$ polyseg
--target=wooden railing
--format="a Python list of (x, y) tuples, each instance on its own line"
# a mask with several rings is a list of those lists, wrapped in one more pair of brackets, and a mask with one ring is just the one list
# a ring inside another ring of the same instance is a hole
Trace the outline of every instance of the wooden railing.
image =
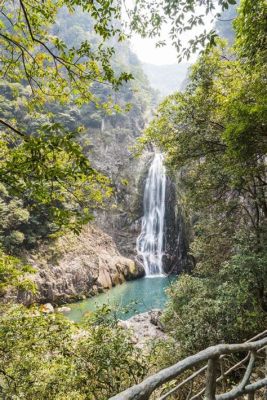
[[(179, 394), (183, 386), (190, 382), (191, 386), (185, 398), (188, 400), (195, 400), (204, 398), (206, 400), (231, 400), (247, 394), (249, 400), (253, 400), (256, 392), (265, 387), (264, 399), (267, 399), (267, 330), (241, 344), (221, 344), (210, 347), (175, 364), (147, 378), (140, 383), (131, 387), (123, 392), (112, 397), (110, 400), (147, 400), (151, 398), (161, 400), (181, 398)], [(219, 384), (241, 367), (246, 365), (242, 380), (228, 392), (222, 393), (215, 395)], [(237, 353), (239, 354), (246, 353), (245, 357), (234, 365), (223, 371), (222, 366), (222, 360)], [(201, 376), (202, 372), (206, 372), (205, 381), (205, 387), (193, 395), (192, 385), (195, 379)], [(251, 382), (251, 376), (256, 360), (258, 364), (257, 367), (259, 370), (259, 362), (261, 372), (265, 367), (265, 377), (262, 378), (257, 375), (257, 379)], [(208, 362), (203, 366), (185, 379), (178, 383), (179, 378), (184, 372), (192, 369), (203, 362)], [(166, 389), (165, 384), (172, 381), (175, 381), (175, 386), (170, 389)], [(218, 370), (220, 370), (220, 376), (218, 376)]]

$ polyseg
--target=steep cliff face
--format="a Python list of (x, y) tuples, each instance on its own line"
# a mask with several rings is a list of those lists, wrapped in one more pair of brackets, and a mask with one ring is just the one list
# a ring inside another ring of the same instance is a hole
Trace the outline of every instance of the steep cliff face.
[[(139, 190), (140, 173), (141, 174), (147, 157), (135, 158), (133, 148), (137, 139), (141, 134), (157, 101), (155, 92), (151, 87), (147, 78), (143, 71), (142, 66), (136, 55), (130, 50), (130, 45), (127, 41), (119, 43), (111, 39), (108, 44), (114, 46), (115, 52), (112, 62), (116, 74), (123, 71), (131, 73), (134, 79), (124, 84), (115, 92), (107, 85), (93, 83), (92, 89), (101, 103), (111, 104), (111, 108), (106, 112), (107, 107), (101, 108), (93, 103), (87, 104), (80, 108), (73, 105), (67, 108), (59, 108), (55, 111), (54, 104), (51, 110), (56, 116), (56, 120), (64, 125), (69, 129), (74, 129), (81, 125), (85, 128), (84, 133), (79, 137), (93, 167), (105, 174), (110, 179), (114, 195), (108, 205), (94, 210), (95, 222), (103, 230), (112, 236), (121, 254), (133, 258), (136, 238), (139, 232), (138, 225), (135, 221), (140, 217), (140, 204), (142, 204), (142, 194)], [(84, 37), (89, 35), (92, 44), (98, 39), (90, 27), (92, 24), (90, 20), (79, 8), (73, 15), (69, 16), (64, 9), (58, 14), (57, 33), (70, 46), (74, 46), (78, 42), (82, 42)], [(114, 108), (111, 103), (116, 104)]]
[[(137, 158), (131, 157), (130, 153), (118, 155), (118, 157), (121, 161), (118, 171), (118, 176), (121, 178), (115, 180), (115, 196), (113, 204), (111, 208), (96, 213), (96, 220), (99, 226), (110, 234), (116, 243), (120, 252), (125, 256), (135, 259), (136, 255), (136, 241), (141, 229), (141, 219), (143, 215), (143, 195), (146, 177), (151, 160), (151, 153), (145, 152), (141, 157)], [(119, 152), (125, 153), (125, 148), (119, 146), (113, 152)], [(131, 139), (135, 143), (136, 138), (131, 138), (131, 136), (127, 136), (128, 144)]]
[[(133, 258), (136, 238), (139, 232), (138, 226), (135, 222), (140, 216), (140, 204), (142, 204), (142, 194), (139, 190), (139, 182), (147, 157), (135, 158), (133, 148), (136, 144), (136, 140), (142, 133), (156, 102), (156, 94), (150, 86), (147, 78), (142, 70), (142, 66), (136, 55), (131, 50), (128, 42), (111, 43), (116, 49), (116, 59), (114, 63), (115, 72), (124, 71), (130, 72), (134, 79), (121, 86), (117, 92), (112, 91), (110, 87), (95, 83), (93, 85), (93, 89), (100, 101), (114, 103), (123, 110), (118, 112), (111, 108), (108, 112), (92, 103), (84, 105), (80, 108), (74, 104), (68, 107), (52, 106), (50, 111), (54, 113), (56, 121), (64, 125), (67, 129), (72, 130), (82, 125), (85, 129), (79, 139), (83, 146), (93, 167), (105, 174), (110, 179), (113, 192), (112, 198), (108, 204), (103, 207), (94, 210), (96, 224), (103, 230), (112, 236), (121, 254)], [(93, 33), (88, 31), (88, 25), (84, 24), (86, 17), (82, 12), (76, 11), (74, 18), (68, 16), (63, 12), (58, 17), (58, 23), (61, 35), (70, 46), (74, 45), (73, 38), (68, 32), (75, 25), (78, 37), (74, 40), (81, 40), (80, 31), (87, 35)], [(130, 110), (126, 110), (130, 103)]]
[(144, 272), (142, 268), (136, 265), (135, 262), (125, 257), (121, 256), (112, 238), (103, 232), (98, 227), (88, 225), (83, 230), (79, 236), (70, 234), (57, 240), (53, 245), (43, 247), (39, 249), (38, 253), (28, 256), (28, 262), (34, 266), (37, 272), (32, 278), (36, 283), (38, 290), (36, 295), (23, 292), (18, 294), (18, 300), (26, 304), (36, 301), (40, 303), (49, 302), (56, 304), (69, 302), (94, 295), (104, 290), (128, 280), (134, 279), (143, 276)]
[[(72, 129), (82, 125), (85, 129), (79, 139), (83, 146), (93, 167), (100, 171), (109, 178), (113, 192), (111, 198), (101, 207), (94, 210), (95, 223), (105, 232), (112, 236), (121, 254), (130, 258), (135, 258), (135, 243), (140, 230), (140, 219), (142, 215), (143, 187), (151, 158), (151, 153), (147, 152), (138, 158), (134, 156), (134, 148), (137, 138), (141, 136), (147, 120), (149, 111), (147, 100), (140, 99), (141, 91), (135, 93), (132, 109), (125, 114), (104, 115), (101, 111), (94, 110), (87, 105), (80, 109), (74, 106), (70, 109), (58, 110), (57, 115), (57, 121)], [(126, 94), (120, 101), (125, 101)], [(131, 94), (130, 88), (125, 92)], [(144, 95), (148, 94), (145, 88)]]
[(166, 190), (165, 235), (165, 254), (163, 262), (165, 272), (169, 274), (178, 274), (182, 272), (186, 272), (190, 273), (194, 266), (194, 261), (189, 254), (189, 250), (190, 230), (186, 223), (186, 222), (182, 207), (179, 200), (179, 179), (172, 175), (167, 177)]

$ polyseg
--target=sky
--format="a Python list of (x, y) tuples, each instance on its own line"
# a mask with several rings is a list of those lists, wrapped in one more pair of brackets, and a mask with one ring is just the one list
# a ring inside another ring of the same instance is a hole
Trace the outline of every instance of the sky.
[(156, 41), (152, 39), (144, 39), (138, 36), (139, 35), (134, 35), (131, 39), (131, 45), (132, 49), (141, 61), (145, 63), (149, 63), (158, 65), (169, 64), (173, 64), (177, 62), (177, 53), (174, 47), (169, 43), (165, 46), (160, 48), (156, 48), (155, 43)]
[[(171, 45), (171, 41), (168, 37), (168, 32), (170, 28), (170, 25), (164, 28), (163, 33), (161, 39), (166, 40), (166, 46), (159, 48), (156, 47), (156, 39), (145, 39), (136, 34), (133, 35), (130, 41), (132, 49), (137, 55), (140, 60), (145, 63), (149, 63), (158, 65), (171, 64), (177, 63), (177, 53), (175, 48)], [(187, 41), (193, 38), (205, 28), (208, 32), (212, 27), (213, 25), (211, 21), (212, 17), (206, 17), (205, 23), (205, 27), (203, 26), (194, 28), (192, 31), (187, 31), (181, 35), (181, 40), (184, 45)], [(189, 61), (185, 60), (185, 62), (193, 63), (197, 57), (196, 53)]]

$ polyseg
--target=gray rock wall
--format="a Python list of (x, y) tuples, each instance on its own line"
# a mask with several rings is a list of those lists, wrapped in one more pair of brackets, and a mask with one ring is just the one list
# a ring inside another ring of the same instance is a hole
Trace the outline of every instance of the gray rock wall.
[(136, 258), (136, 241), (141, 229), (141, 218), (143, 214), (143, 195), (145, 180), (151, 159), (151, 152), (146, 152), (138, 158), (134, 157), (131, 150), (136, 142), (136, 137), (131, 136), (129, 131), (128, 134), (125, 146), (121, 146), (120, 143), (113, 143), (112, 147), (107, 148), (104, 158), (96, 160), (93, 154), (93, 159), (99, 167), (105, 159), (105, 165), (109, 165), (107, 173), (112, 178), (114, 195), (110, 206), (105, 209), (97, 210), (95, 214), (96, 222), (99, 227), (112, 236), (121, 254), (132, 259)]
[(180, 206), (178, 197), (179, 184), (175, 178), (168, 176), (167, 179), (166, 189), (165, 222), (165, 255), (163, 261), (164, 271), (169, 274), (178, 274), (182, 272), (190, 272), (192, 268), (192, 262), (188, 253), (189, 249), (189, 230), (185, 223), (185, 219), (181, 205)]
[(112, 238), (95, 226), (87, 225), (78, 237), (72, 234), (60, 238), (50, 247), (44, 246), (38, 250), (38, 253), (32, 254), (28, 257), (28, 262), (36, 268), (37, 273), (31, 277), (36, 283), (38, 290), (36, 296), (26, 292), (18, 293), (18, 301), (28, 304), (33, 302), (59, 304), (70, 302), (92, 296), (127, 280), (135, 279), (144, 275), (143, 269), (136, 265), (134, 261), (125, 257), (121, 256)]

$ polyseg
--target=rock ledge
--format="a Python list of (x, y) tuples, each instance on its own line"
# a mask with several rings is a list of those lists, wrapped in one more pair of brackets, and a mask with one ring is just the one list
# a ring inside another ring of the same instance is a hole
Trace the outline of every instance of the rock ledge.
[(132, 260), (125, 257), (121, 256), (112, 238), (95, 226), (87, 225), (78, 237), (72, 234), (58, 239), (53, 246), (44, 246), (40, 248), (37, 254), (32, 254), (28, 257), (28, 261), (38, 272), (31, 277), (36, 282), (38, 289), (38, 294), (34, 296), (32, 294), (23, 292), (18, 294), (18, 301), (22, 302), (27, 305), (33, 302), (57, 304), (62, 304), (78, 300), (89, 297), (101, 292), (125, 281), (138, 278), (144, 276), (144, 270)]
[(118, 323), (120, 327), (131, 330), (133, 334), (132, 338), (135, 345), (141, 348), (147, 347), (148, 342), (152, 341), (156, 339), (167, 339), (168, 337), (163, 330), (164, 328), (160, 321), (160, 316), (162, 315), (162, 311), (159, 309), (154, 309), (137, 315), (136, 315), (127, 320), (122, 321), (121, 319)]

